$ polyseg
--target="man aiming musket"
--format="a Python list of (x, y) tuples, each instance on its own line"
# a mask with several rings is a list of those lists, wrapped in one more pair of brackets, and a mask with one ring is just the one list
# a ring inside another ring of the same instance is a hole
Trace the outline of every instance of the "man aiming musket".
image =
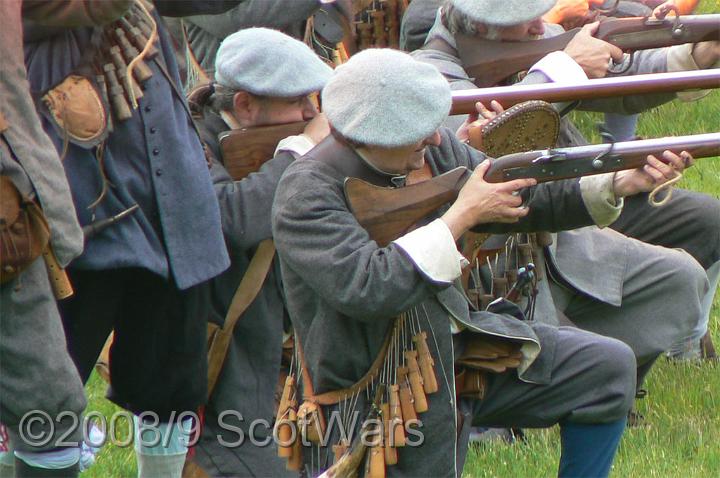
[[(673, 346), (671, 354), (679, 358), (699, 358), (701, 338), (706, 335), (711, 303), (720, 275), (720, 202), (708, 196), (678, 189), (664, 208), (651, 208), (643, 195), (628, 198), (619, 217), (607, 223), (612, 229), (644, 242), (669, 248), (681, 248), (689, 252), (706, 270), (711, 286), (697, 305), (692, 307), (696, 325), (693, 332)], [(528, 2), (518, 0), (511, 5), (493, 0), (450, 0), (443, 5), (430, 32), (425, 47), (413, 53), (416, 58), (434, 65), (444, 74), (453, 89), (467, 89), (475, 86), (459, 55), (457, 38), (463, 35), (494, 42), (499, 46), (541, 38), (552, 38), (562, 33), (561, 27), (543, 23), (541, 16), (556, 4), (555, 0)], [(556, 241), (557, 248), (548, 250), (550, 254), (557, 254), (557, 276), (568, 282), (553, 295), (572, 321), (572, 294), (564, 294), (569, 290), (582, 291), (586, 295), (606, 301), (590, 291), (598, 292), (604, 286), (587, 282), (587, 255), (576, 255), (570, 251), (583, 250), (593, 244), (592, 267), (595, 275), (610, 276), (609, 264), (617, 264), (619, 257), (608, 248), (606, 258), (602, 252), (608, 243), (608, 230), (590, 229), (559, 234)], [(577, 82), (589, 77), (605, 77), (611, 60), (622, 61), (622, 51), (615, 46), (592, 37), (597, 24), (585, 26), (563, 50), (552, 53), (530, 68), (520, 85), (572, 81), (573, 75), (578, 73)], [(633, 63), (623, 75), (700, 69), (714, 67), (720, 57), (720, 41), (711, 41), (636, 52)], [(578, 107), (588, 110), (633, 113), (643, 111), (675, 98), (673, 94), (625, 96), (607, 99), (582, 101)], [(558, 146), (572, 146), (587, 142), (567, 118), (562, 119)], [(513, 76), (502, 84), (516, 83), (520, 78)], [(484, 110), (482, 114), (492, 118), (493, 112)], [(702, 96), (696, 92), (690, 92), (692, 98)], [(611, 174), (606, 178), (608, 186), (612, 180)], [(600, 179), (587, 180), (597, 185)], [(567, 104), (558, 107), (567, 112)], [(567, 262), (563, 257), (574, 257)]]
[[(563, 448), (559, 476), (607, 476), (635, 390), (635, 355), (647, 369), (655, 354), (640, 341), (627, 340), (635, 350), (620, 341), (576, 329), (523, 321), (524, 314), (509, 302), (483, 311), (471, 309), (457, 284), (464, 261), (455, 243), (466, 230), (479, 225), (495, 232), (572, 228), (597, 223), (603, 209), (612, 217), (616, 199), (658, 185), (674, 175), (673, 168), (651, 156), (646, 167), (618, 174), (611, 199), (573, 179), (537, 185), (527, 178), (492, 185), (482, 179), (489, 165), (482, 154), (458, 141), (446, 128), (439, 128), (450, 108), (450, 89), (437, 70), (396, 51), (372, 49), (358, 53), (337, 69), (322, 93), (323, 108), (334, 134), (287, 168), (278, 186), (273, 207), (273, 233), (280, 260), (289, 311), (300, 347), (302, 409), (315, 411), (314, 428), (322, 436), (324, 423), (331, 440), (317, 440), (317, 435), (307, 434), (311, 445), (305, 447), (305, 474), (314, 475), (332, 466), (330, 446), (336, 444), (335, 464), (357, 448), (341, 441), (333, 414), (344, 410), (346, 416), (372, 408), (369, 397), (377, 397), (383, 411), (389, 402), (392, 415), (395, 391), (411, 389), (417, 406), (401, 411), (418, 413), (424, 440), (420, 446), (402, 446), (389, 439), (371, 447), (363, 466), (370, 476), (460, 476), (467, 447), (467, 429), (474, 420), (484, 425), (545, 427), (560, 422)], [(382, 246), (372, 239), (350, 210), (343, 188), (347, 177), (358, 177), (378, 185), (402, 188), (410, 171), (422, 170), (425, 164), (436, 175), (462, 165), (475, 170), (454, 203), (431, 214), (422, 226)], [(644, 244), (632, 240), (620, 250), (643, 263), (644, 276), (620, 274), (624, 310), (632, 307), (633, 325), (649, 332), (683, 326), (666, 318), (646, 297), (672, 294), (671, 308), (685, 295), (698, 295), (707, 287), (703, 272), (685, 252), (670, 251), (661, 259), (642, 255)], [(603, 315), (599, 322), (617, 326), (622, 318), (610, 306), (585, 304), (587, 314)], [(454, 357), (475, 380), (455, 381)], [(685, 162), (675, 154), (664, 154), (666, 160), (682, 171)]]

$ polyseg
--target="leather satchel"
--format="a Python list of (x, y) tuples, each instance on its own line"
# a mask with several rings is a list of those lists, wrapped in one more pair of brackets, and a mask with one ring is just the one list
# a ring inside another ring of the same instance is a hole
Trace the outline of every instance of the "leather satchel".
[(23, 198), (9, 177), (0, 175), (0, 284), (4, 284), (15, 278), (47, 249), (50, 236), (49, 226), (39, 206), (27, 198)]
[(467, 333), (465, 347), (461, 355), (455, 362), (456, 378), (456, 393), (458, 397), (469, 398), (480, 400), (484, 398), (487, 380), (486, 373), (501, 373), (519, 367), (522, 361), (521, 344), (504, 338), (495, 337), (473, 333)]

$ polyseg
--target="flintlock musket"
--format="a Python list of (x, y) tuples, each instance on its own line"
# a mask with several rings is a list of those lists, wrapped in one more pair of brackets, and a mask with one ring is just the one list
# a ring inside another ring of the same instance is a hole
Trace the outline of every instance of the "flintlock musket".
[[(501, 42), (460, 35), (456, 36), (457, 51), (465, 70), (478, 87), (492, 86), (521, 71), (529, 69), (535, 63), (551, 52), (563, 50), (581, 29), (577, 28), (551, 38), (520, 42)], [(646, 17), (616, 18), (603, 18), (594, 36), (616, 46), (626, 52), (671, 46), (681, 44), (717, 40), (720, 36), (720, 14), (706, 14), (702, 15), (686, 15), (662, 18)], [(631, 67), (632, 55), (624, 71), (610, 73), (622, 73)]]
[[(645, 164), (647, 156), (651, 154), (658, 156), (667, 149), (675, 153), (687, 151), (696, 158), (720, 156), (720, 133), (693, 135), (543, 150), (511, 154), (492, 160), (491, 165), (485, 176), (486, 181), (496, 183), (522, 178), (535, 178), (538, 183), (636, 168)], [(376, 186), (356, 178), (348, 178), (345, 182), (345, 194), (352, 212), (358, 221), (369, 233), (371, 238), (382, 247), (408, 231), (416, 223), (443, 205), (456, 199), (460, 190), (473, 172), (464, 167), (459, 167), (426, 181), (399, 188), (389, 188)]]
[[(562, 102), (593, 98), (603, 98), (630, 94), (675, 92), (694, 89), (720, 88), (720, 69), (700, 71), (637, 75), (633, 77), (610, 78), (589, 80), (583, 82), (563, 84), (552, 83), (536, 85), (519, 85), (456, 91), (452, 93), (452, 104), (451, 114), (469, 113), (475, 111), (475, 102), (480, 101), (487, 104), (494, 99), (500, 102), (506, 108), (521, 102), (531, 100), (543, 100), (549, 102)], [(230, 130), (221, 134), (219, 139), (224, 165), (233, 179), (238, 180), (257, 170), (266, 161), (272, 158), (278, 142), (286, 137), (299, 134), (305, 129), (306, 121), (286, 124)]]
[(548, 83), (527, 85), (519, 84), (515, 85), (452, 91), (452, 104), (450, 115), (475, 113), (475, 102), (481, 102), (488, 106), (491, 100), (496, 100), (505, 108), (530, 100), (540, 100), (552, 103), (605, 98), (644, 94), (672, 93), (686, 90), (720, 88), (720, 68), (698, 71), (645, 74), (626, 77), (617, 77), (594, 79), (576, 83)]

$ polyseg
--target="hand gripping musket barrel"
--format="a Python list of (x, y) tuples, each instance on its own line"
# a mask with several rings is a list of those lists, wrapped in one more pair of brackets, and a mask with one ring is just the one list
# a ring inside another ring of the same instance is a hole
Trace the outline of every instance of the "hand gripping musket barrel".
[[(578, 100), (603, 98), (627, 95), (667, 93), (687, 90), (716, 88), (720, 87), (720, 68), (701, 71), (650, 74), (616, 78), (594, 79), (578, 83), (562, 84), (516, 85), (512, 86), (453, 91), (452, 96), (452, 108), (450, 114), (467, 114), (475, 111), (475, 103), (479, 101), (487, 105), (493, 100), (497, 100), (506, 108), (518, 103), (530, 100), (543, 100), (549, 102), (562, 102)], [(265, 162), (272, 158), (278, 143), (283, 138), (301, 133), (307, 122), (296, 122), (287, 124), (231, 130), (220, 134), (220, 145), (224, 164), (232, 178), (238, 181), (257, 169)]]
[[(622, 18), (606, 18), (601, 21), (595, 37), (608, 42), (627, 52), (697, 42), (717, 40), (720, 33), (720, 14), (705, 14), (668, 17), (662, 19), (642, 17)], [(564, 49), (581, 28), (576, 28), (555, 37), (525, 42), (500, 42), (465, 36), (456, 36), (458, 53), (465, 70), (478, 86), (492, 86), (514, 74), (528, 69), (547, 54)], [(630, 67), (632, 60), (631, 56), (626, 69)]]
[[(696, 158), (720, 156), (720, 133), (703, 134), (554, 149), (518, 153), (504, 156), (491, 161), (491, 165), (485, 176), (486, 182), (497, 183), (522, 178), (535, 178), (538, 183), (637, 168), (645, 164), (647, 156), (651, 154), (658, 156), (667, 149), (675, 153), (687, 151)], [(466, 168), (460, 167), (428, 180), (401, 188), (386, 188), (373, 185), (356, 178), (348, 178), (345, 182), (345, 194), (353, 214), (374, 240), (382, 247), (404, 234), (417, 222), (444, 204), (456, 199), (460, 190), (472, 173)]]

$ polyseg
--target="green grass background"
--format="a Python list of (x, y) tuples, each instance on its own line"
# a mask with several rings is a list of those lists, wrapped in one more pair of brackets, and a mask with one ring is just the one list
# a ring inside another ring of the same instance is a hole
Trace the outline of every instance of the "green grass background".
[[(616, 477), (660, 477), (707, 478), (720, 476), (720, 377), (718, 364), (675, 364), (660, 359), (647, 379), (648, 397), (637, 402), (638, 409), (646, 416), (646, 426), (628, 430), (623, 439), (611, 476)], [(463, 477), (542, 477), (555, 476), (559, 454), (559, 435), (557, 427), (547, 430), (527, 430), (527, 443), (509, 446), (500, 444), (471, 447)], [(692, 103), (673, 102), (641, 116), (638, 133), (646, 138), (720, 131), (720, 92), (716, 91), (700, 101)], [(131, 447), (121, 448), (107, 444), (101, 451), (94, 466), (82, 474), (83, 478), (128, 477), (136, 476), (135, 458)], [(686, 173), (680, 186), (720, 198), (720, 157), (698, 160), (697, 165)], [(88, 411), (97, 410), (109, 417), (119, 409), (104, 399), (105, 384), (94, 374), (86, 388), (89, 399)], [(595, 124), (603, 119), (599, 114), (575, 113), (574, 117), (584, 133), (596, 143), (599, 139), (595, 131)], [(716, 344), (720, 346), (720, 294), (716, 294), (711, 320), (711, 330)], [(706, 13), (720, 12), (720, 2), (704, 0), (701, 10)], [(125, 438), (128, 428), (126, 422), (118, 422), (118, 438)]]

